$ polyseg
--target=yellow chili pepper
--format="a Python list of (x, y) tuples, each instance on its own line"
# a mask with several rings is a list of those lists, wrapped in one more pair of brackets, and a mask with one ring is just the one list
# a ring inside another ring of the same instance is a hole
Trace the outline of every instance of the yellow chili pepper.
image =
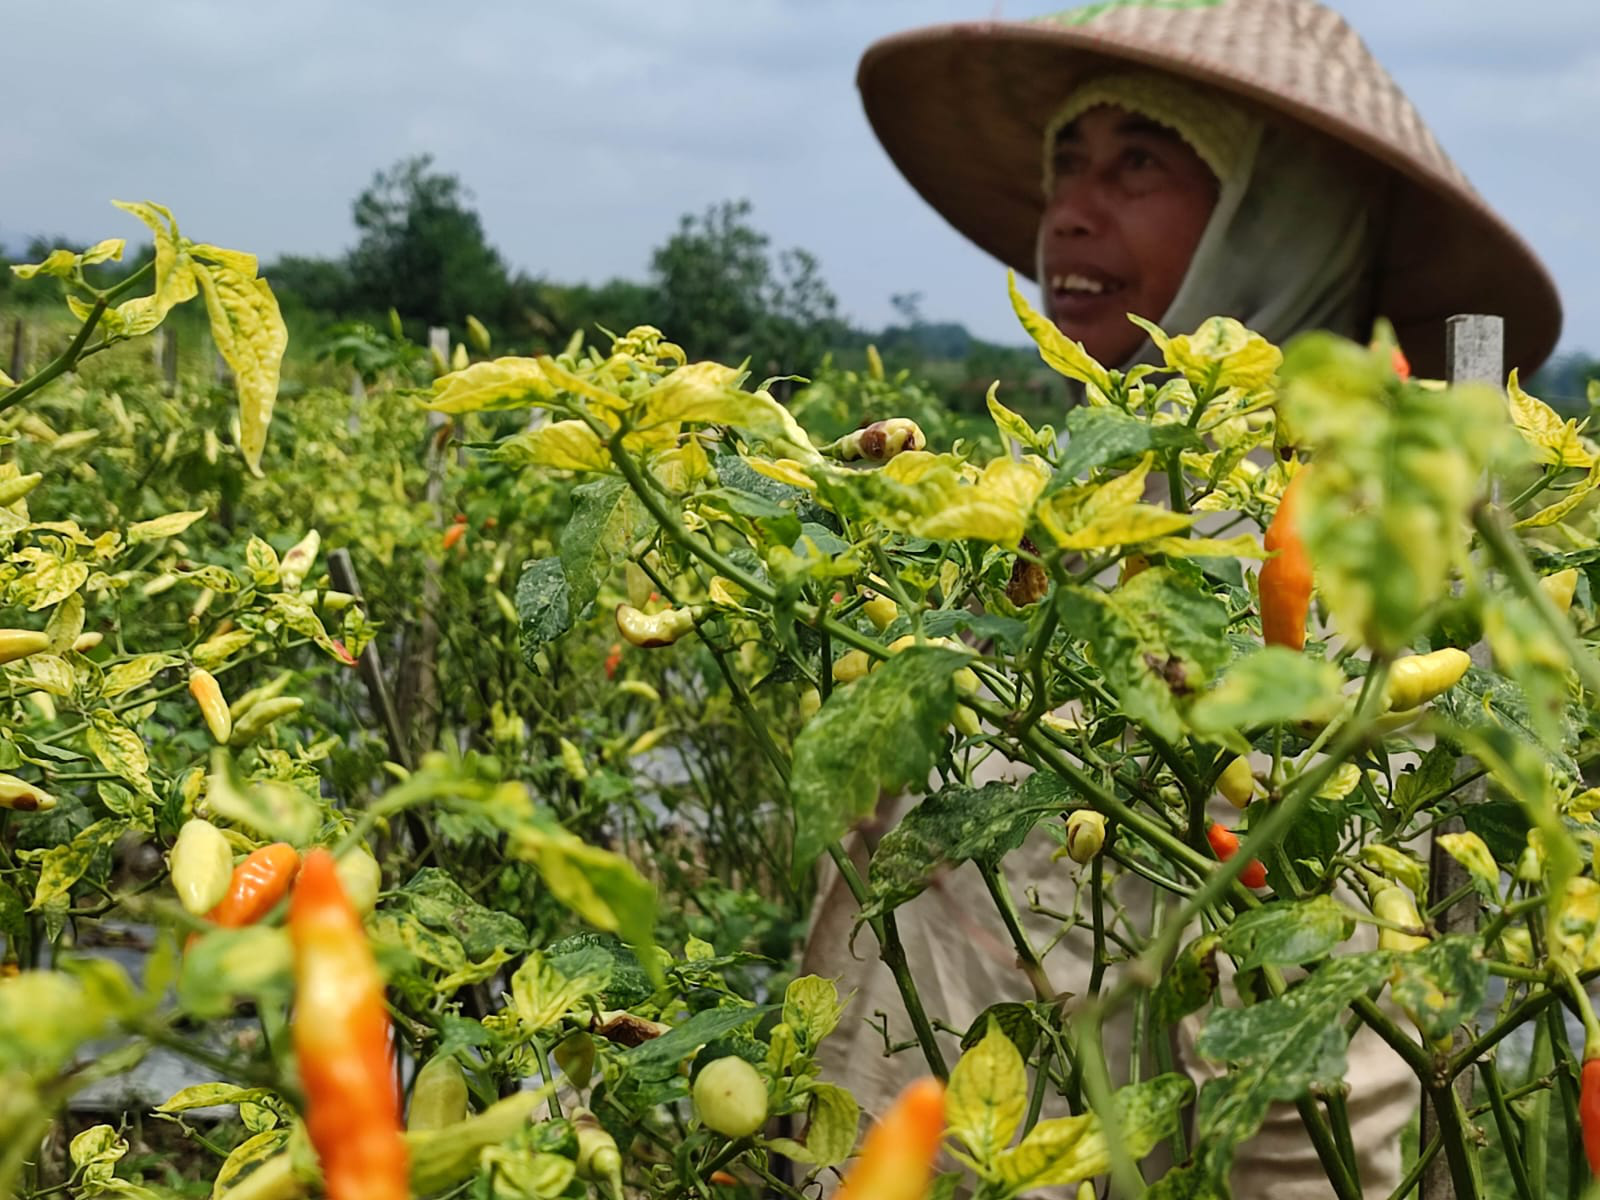
[(207, 670), (196, 666), (190, 673), (188, 687), (197, 704), (213, 738), (219, 744), (226, 744), (232, 734), (233, 723), (226, 700), (215, 677)]

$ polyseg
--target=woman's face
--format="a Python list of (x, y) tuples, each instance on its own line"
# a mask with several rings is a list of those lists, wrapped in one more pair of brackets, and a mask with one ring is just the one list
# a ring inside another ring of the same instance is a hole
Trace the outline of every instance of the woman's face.
[(1172, 129), (1114, 106), (1092, 108), (1062, 129), (1054, 151), (1054, 180), (1038, 233), (1038, 264), (1051, 318), (1066, 335), (1082, 343), (1090, 354), (1106, 365), (1118, 366), (1136, 352), (1145, 335), (1125, 317), (1130, 312), (1158, 323), (1175, 297), (1215, 203), (1218, 184), (1203, 160)]

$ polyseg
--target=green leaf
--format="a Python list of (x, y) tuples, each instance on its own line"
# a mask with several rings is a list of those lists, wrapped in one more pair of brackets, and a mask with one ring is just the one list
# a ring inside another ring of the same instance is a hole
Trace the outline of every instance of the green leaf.
[(160, 671), (177, 664), (179, 660), (169, 655), (157, 653), (146, 653), (117, 664), (106, 670), (102, 680), (101, 693), (105, 698), (113, 698), (146, 684)]
[(798, 881), (825, 847), (842, 836), (850, 824), (873, 813), (881, 790), (895, 791), (923, 786), (944, 744), (944, 728), (954, 715), (957, 699), (954, 672), (968, 663), (971, 657), (945, 648), (914, 646), (888, 660), (863, 679), (836, 691), (796, 738), (790, 788), (795, 810), (794, 876)]
[(1179, 703), (1204, 687), (1212, 675), (1225, 664), (1229, 650), (1224, 635), (1229, 620), (1226, 605), (1168, 568), (1156, 567), (1143, 572), (1108, 594), (1091, 587), (1058, 588), (1058, 602), (1064, 627), (1086, 640), (1127, 716), (1172, 742), (1183, 734)]
[(1394, 956), (1396, 976), (1392, 985), (1393, 998), (1415, 1022), (1428, 1041), (1447, 1040), (1455, 1029), (1478, 1014), (1485, 998), (1489, 973), (1488, 964), (1477, 954), (1475, 937), (1443, 937), (1413, 952)]
[(1146, 453), (1185, 449), (1202, 450), (1205, 446), (1198, 434), (1183, 425), (1153, 425), (1118, 409), (1080, 406), (1068, 412), (1065, 422), (1068, 437), (1065, 450), (1045, 491), (1046, 496), (1070, 485), (1084, 472), (1116, 463), (1142, 458)]
[(106, 818), (96, 822), (76, 834), (70, 842), (39, 851), (26, 851), (21, 853), (37, 859), (39, 876), (30, 910), (38, 910), (69, 899), (72, 890), (127, 829), (124, 822), (114, 818)]
[(945, 1100), (946, 1118), (950, 1134), (963, 1141), (979, 1164), (986, 1164), (1008, 1145), (1017, 1132), (1027, 1108), (1029, 1094), (1026, 1073), (1020, 1053), (993, 1021), (983, 1039), (960, 1058), (950, 1075)]
[(651, 995), (652, 985), (635, 952), (614, 935), (583, 931), (551, 943), (545, 949), (546, 957), (557, 969), (570, 976), (582, 973), (603, 975), (606, 980), (599, 995), (603, 1005), (609, 1008), (627, 1008), (641, 1003)]
[(1231, 1065), (1227, 1074), (1207, 1082), (1201, 1090), (1197, 1112), (1198, 1159), (1214, 1184), (1224, 1186), (1236, 1144), (1256, 1134), (1271, 1102), (1296, 1100), (1314, 1086), (1336, 1089), (1345, 1075), (1348, 1037), (1341, 1018), (1351, 999), (1378, 985), (1388, 975), (1392, 959), (1386, 952), (1331, 958), (1286, 994), (1242, 1008), (1215, 1008), (1195, 1045), (1205, 1057)]
[(395, 896), (393, 902), (397, 908), (410, 913), (426, 926), (459, 939), (466, 954), (473, 960), (480, 960), (501, 949), (521, 952), (528, 944), (528, 934), (521, 921), (511, 914), (487, 908), (472, 898), (447, 871), (432, 866), (417, 871)]
[(1260, 727), (1299, 721), (1327, 722), (1335, 717), (1345, 703), (1342, 695), (1343, 675), (1333, 664), (1276, 645), (1259, 648), (1230, 664), (1216, 685), (1195, 699), (1188, 712), (1188, 722), (1195, 731), (1216, 738), (1240, 753), (1249, 751), (1243, 732)]
[(767, 1145), (787, 1157), (818, 1166), (832, 1166), (844, 1161), (855, 1147), (860, 1117), (860, 1108), (851, 1093), (834, 1085), (819, 1082), (812, 1085), (809, 1097), (807, 1128), (802, 1142), (784, 1138), (768, 1139)]
[(193, 523), (206, 515), (205, 509), (169, 513), (161, 517), (131, 524), (126, 531), (126, 538), (130, 545), (176, 536), (190, 527)]
[(1041, 770), (1019, 784), (992, 782), (978, 790), (954, 785), (928, 796), (881, 839), (869, 865), (869, 897), (861, 912), (862, 921), (883, 914), (921, 894), (935, 872), (971, 859), (986, 865), (997, 865), (1005, 854), (1019, 847), (1041, 816), (1060, 811), (1072, 797), (1062, 778)]
[(567, 1014), (580, 1006), (586, 997), (594, 995), (605, 982), (604, 975), (581, 973), (570, 976), (551, 966), (538, 950), (531, 952), (512, 977), (511, 992), (513, 1007), (528, 1033), (535, 1034), (560, 1022)]
[(1206, 933), (1192, 940), (1182, 950), (1157, 984), (1152, 1000), (1152, 1018), (1158, 1027), (1170, 1027), (1184, 1016), (1201, 1008), (1214, 994), (1218, 979), (1216, 955), (1221, 939), (1217, 933)]
[(1025, 1060), (1031, 1053), (1039, 1035), (1040, 1023), (1029, 1004), (1008, 1001), (992, 1004), (977, 1016), (969, 1026), (960, 1043), (962, 1051), (970, 1051), (987, 1035), (992, 1026), (997, 1028), (1016, 1048)]
[(570, 591), (561, 558), (552, 556), (527, 562), (524, 566), (516, 587), (515, 604), (519, 619), (522, 657), (526, 664), (533, 668), (535, 657), (544, 645), (566, 633), (572, 626), (573, 616)]
[(572, 493), (573, 512), (561, 533), (559, 552), (568, 587), (568, 607), (574, 618), (581, 616), (611, 573), (616, 562), (637, 535), (645, 516), (644, 509), (625, 480), (619, 477), (604, 477), (576, 487)]
[(286, 929), (259, 925), (236, 929), (217, 929), (207, 933), (189, 948), (182, 959), (177, 991), (182, 1009), (199, 1018), (216, 1018), (230, 1015), (239, 999), (256, 999), (267, 994), (287, 1002), (291, 989), (292, 953)]
[(804, 1033), (803, 1045), (811, 1051), (836, 1028), (844, 1009), (834, 981), (813, 975), (806, 975), (791, 981), (785, 991), (782, 1019), (798, 1034)]
[(286, 841), (294, 845), (304, 845), (312, 838), (321, 822), (321, 812), (316, 800), (293, 785), (275, 780), (248, 781), (237, 777), (226, 751), (219, 747), (213, 752), (211, 773), (208, 779), (206, 798), (208, 806), (217, 813), (270, 839)]
[(617, 854), (588, 844), (564, 829), (525, 826), (512, 832), (507, 845), (511, 855), (534, 864), (552, 895), (597, 929), (616, 933), (636, 948), (647, 972), (659, 983), (662, 970), (654, 950), (656, 899), (654, 886), (642, 877), (632, 863)]
[(1183, 1109), (1193, 1092), (1193, 1084), (1184, 1076), (1169, 1073), (1115, 1092), (1114, 1129), (1108, 1134), (1097, 1114), (1052, 1118), (1038, 1122), (1019, 1145), (997, 1156), (992, 1165), (1012, 1194), (1043, 1187), (1070, 1185), (1109, 1171), (1112, 1161), (1110, 1143), (1114, 1137), (1128, 1156), (1136, 1162), (1177, 1128)]
[(1352, 935), (1355, 925), (1354, 916), (1330, 896), (1320, 896), (1304, 902), (1275, 902), (1242, 914), (1222, 933), (1221, 948), (1235, 959), (1238, 970), (1243, 971), (1264, 966), (1296, 966), (1323, 958)]
[(772, 1010), (773, 1005), (744, 1007), (722, 1007), (702, 1010), (661, 1036), (644, 1042), (623, 1052), (617, 1059), (623, 1078), (632, 1077), (641, 1082), (654, 1082), (669, 1078), (705, 1044), (751, 1024)]

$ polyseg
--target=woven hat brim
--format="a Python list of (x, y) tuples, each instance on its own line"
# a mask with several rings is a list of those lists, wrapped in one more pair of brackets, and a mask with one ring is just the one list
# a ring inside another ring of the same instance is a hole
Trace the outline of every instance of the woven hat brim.
[(869, 122), (891, 158), (917, 192), (957, 230), (1023, 276), (1034, 276), (1034, 240), (1044, 205), (1039, 175), (1043, 128), (1078, 80), (1111, 64), (1141, 64), (1211, 85), (1344, 143), (1392, 171), (1393, 193), (1381, 258), (1377, 312), (1391, 319), (1417, 373), (1435, 378), (1444, 374), (1444, 322), (1458, 313), (1495, 313), (1505, 319), (1507, 365), (1529, 373), (1547, 359), (1559, 339), (1562, 317), (1559, 295), (1545, 267), (1524, 241), (1481, 200), (1423, 130), (1436, 161), (1429, 161), (1335, 112), (1312, 106), (1216, 64), (1117, 39), (1092, 29), (986, 22), (927, 27), (880, 40), (868, 49), (858, 69), (858, 83)]

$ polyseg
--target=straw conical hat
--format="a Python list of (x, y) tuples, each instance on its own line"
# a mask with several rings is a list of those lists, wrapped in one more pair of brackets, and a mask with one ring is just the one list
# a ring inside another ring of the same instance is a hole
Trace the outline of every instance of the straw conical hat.
[(1485, 204), (1438, 144), (1412, 105), (1342, 17), (1313, 0), (1110, 0), (1034, 20), (943, 25), (892, 36), (870, 46), (860, 63), (858, 81), (869, 121), (894, 162), (920, 194), (959, 231), (1023, 275), (1034, 274), (1034, 239), (1044, 204), (1039, 176), (1042, 141), (1048, 119), (1085, 75), (1117, 64), (1141, 64), (1216, 86), (1262, 109), (1313, 128), (1378, 161), (1393, 172), (1392, 206), (1382, 244), (1377, 312), (1391, 319), (1418, 372), (1442, 375), (1445, 319), (1459, 313), (1496, 313), (1505, 319), (1507, 365), (1530, 371), (1550, 355), (1562, 327), (1560, 301), (1551, 277), (1529, 247)]

